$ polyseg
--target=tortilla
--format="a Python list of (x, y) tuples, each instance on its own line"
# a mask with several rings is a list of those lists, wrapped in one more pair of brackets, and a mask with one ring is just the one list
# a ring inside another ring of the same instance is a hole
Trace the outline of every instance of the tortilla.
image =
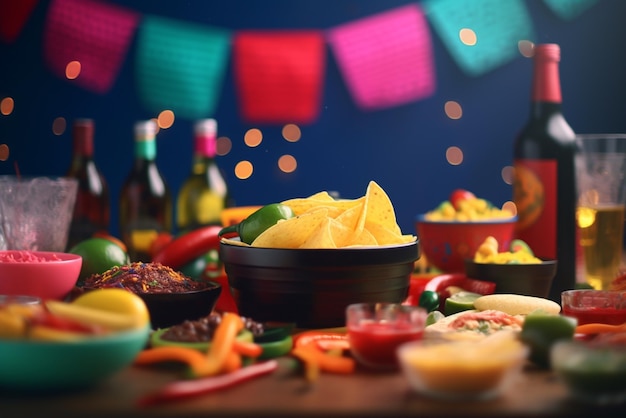
[(535, 311), (542, 311), (549, 314), (559, 314), (561, 310), (561, 306), (557, 303), (548, 299), (530, 296), (515, 294), (493, 294), (481, 296), (474, 301), (474, 307), (479, 310), (497, 310), (502, 311), (510, 315), (527, 315)]

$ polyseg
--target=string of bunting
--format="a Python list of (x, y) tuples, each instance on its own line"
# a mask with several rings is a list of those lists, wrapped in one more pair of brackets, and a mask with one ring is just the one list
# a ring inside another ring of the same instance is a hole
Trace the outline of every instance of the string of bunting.
[[(313, 123), (319, 114), (326, 63), (325, 45), (329, 45), (348, 90), (356, 105), (364, 111), (374, 111), (425, 99), (434, 94), (437, 82), (429, 22), (460, 69), (470, 77), (480, 76), (518, 57), (517, 44), (519, 39), (534, 40), (534, 31), (532, 21), (523, 0), (428, 0), (399, 7), (323, 30), (232, 30), (145, 14), (101, 0), (51, 0), (47, 10), (43, 35), (43, 60), (51, 72), (65, 80), (68, 62), (80, 62), (80, 76), (71, 82), (94, 93), (105, 94), (112, 88), (136, 35), (134, 62), (135, 83), (140, 100), (150, 111), (173, 110), (178, 117), (194, 119), (212, 116), (218, 104), (229, 58), (233, 60), (234, 81), (242, 118), (249, 123)], [(17, 39), (38, 0), (0, 0), (0, 40), (10, 44)], [(573, 20), (598, 0), (543, 0), (550, 10), (563, 20)], [(458, 34), (465, 28), (471, 28), (477, 42), (462, 42)]]

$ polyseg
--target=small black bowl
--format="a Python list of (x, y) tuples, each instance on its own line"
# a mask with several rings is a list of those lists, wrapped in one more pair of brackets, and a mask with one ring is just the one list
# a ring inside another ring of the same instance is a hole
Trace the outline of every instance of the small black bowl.
[(216, 304), (222, 289), (220, 283), (210, 281), (206, 281), (206, 288), (200, 290), (181, 293), (138, 293), (145, 303), (149, 311), (152, 328), (155, 329), (166, 328), (178, 324), (187, 320), (195, 320), (210, 314)]
[[(199, 290), (177, 293), (136, 293), (145, 303), (150, 315), (151, 325), (153, 329), (166, 328), (180, 323), (186, 320), (195, 320), (210, 314), (214, 308), (221, 293), (222, 287), (220, 283), (213, 281), (202, 281), (207, 286)], [(69, 302), (84, 293), (98, 288), (80, 287), (74, 287), (68, 298)]]
[(465, 273), (468, 278), (488, 281), (496, 283), (495, 293), (504, 294), (516, 294), (546, 298), (548, 297), (552, 283), (556, 273), (557, 265), (557, 260), (545, 260), (540, 263), (530, 264), (510, 264), (478, 263), (470, 259), (465, 259)]
[(258, 321), (294, 323), (301, 328), (345, 327), (345, 309), (349, 304), (363, 302), (382, 302), (401, 303), (407, 296), (414, 264), (419, 257), (419, 241), (410, 243), (392, 246), (326, 249), (290, 249), (250, 247), (224, 242), (220, 243), (220, 255), (240, 314)]

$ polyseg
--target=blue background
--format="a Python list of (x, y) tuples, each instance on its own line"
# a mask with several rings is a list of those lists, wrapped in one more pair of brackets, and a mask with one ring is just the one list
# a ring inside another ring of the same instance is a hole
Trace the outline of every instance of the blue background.
[[(310, 195), (321, 190), (337, 191), (345, 198), (362, 196), (370, 179), (376, 181), (387, 191), (396, 209), (399, 224), (405, 233), (413, 233), (415, 215), (432, 209), (455, 188), (466, 188), (500, 206), (512, 196), (511, 186), (502, 179), (501, 170), (511, 164), (513, 139), (528, 118), (532, 62), (522, 56), (477, 78), (463, 74), (431, 26), (437, 82), (436, 94), (424, 100), (384, 110), (365, 112), (355, 106), (328, 47), (321, 112), (315, 123), (302, 126), (302, 138), (294, 144), (281, 139), (281, 126), (248, 125), (240, 117), (230, 63), (215, 116), (219, 124), (219, 134), (231, 138), (234, 147), (229, 154), (218, 159), (238, 205), (255, 205)], [(23, 175), (63, 175), (69, 166), (71, 154), (70, 129), (58, 137), (51, 132), (53, 119), (64, 116), (69, 124), (77, 117), (90, 117), (96, 120), (96, 160), (109, 181), (112, 197), (112, 233), (117, 235), (117, 199), (121, 185), (132, 163), (132, 126), (137, 120), (155, 117), (139, 101), (133, 75), (134, 42), (131, 46), (122, 69), (111, 91), (100, 96), (53, 75), (43, 64), (42, 31), (49, 2), (41, 0), (15, 42), (0, 45), (0, 97), (14, 97), (16, 110), (9, 116), (0, 116), (0, 142), (10, 146), (10, 159), (0, 163), (0, 174), (13, 174), (15, 161)], [(561, 77), (565, 115), (575, 132), (626, 132), (626, 61), (623, 56), (626, 49), (626, 1), (602, 0), (573, 20), (562, 20), (540, 0), (526, 0), (526, 4), (532, 19), (537, 43), (559, 43), (562, 50)], [(231, 29), (324, 29), (418, 1), (384, 0), (286, 0), (190, 1), (108, 0), (143, 14), (152, 14)], [(178, 118), (173, 127), (159, 133), (157, 162), (174, 195), (191, 168), (191, 121)], [(285, 153), (296, 156), (299, 168), (292, 174), (280, 174), (276, 167), (276, 158)], [(232, 173), (236, 162), (249, 158), (256, 166), (252, 178), (237, 180)], [(264, 141), (258, 148), (249, 148), (242, 142), (245, 131), (257, 127), (263, 130)], [(461, 103), (464, 117), (454, 121), (445, 116), (444, 105), (449, 99)], [(464, 163), (455, 167), (446, 161), (445, 152), (451, 146), (459, 146), (464, 152)]]

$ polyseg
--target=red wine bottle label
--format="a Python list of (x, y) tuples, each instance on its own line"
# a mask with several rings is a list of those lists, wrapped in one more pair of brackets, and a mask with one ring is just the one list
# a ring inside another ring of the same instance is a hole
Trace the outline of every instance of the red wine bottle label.
[(514, 199), (517, 209), (518, 221), (516, 225), (516, 237), (525, 241), (539, 258), (555, 259), (557, 247), (557, 160), (550, 160), (515, 159)]

